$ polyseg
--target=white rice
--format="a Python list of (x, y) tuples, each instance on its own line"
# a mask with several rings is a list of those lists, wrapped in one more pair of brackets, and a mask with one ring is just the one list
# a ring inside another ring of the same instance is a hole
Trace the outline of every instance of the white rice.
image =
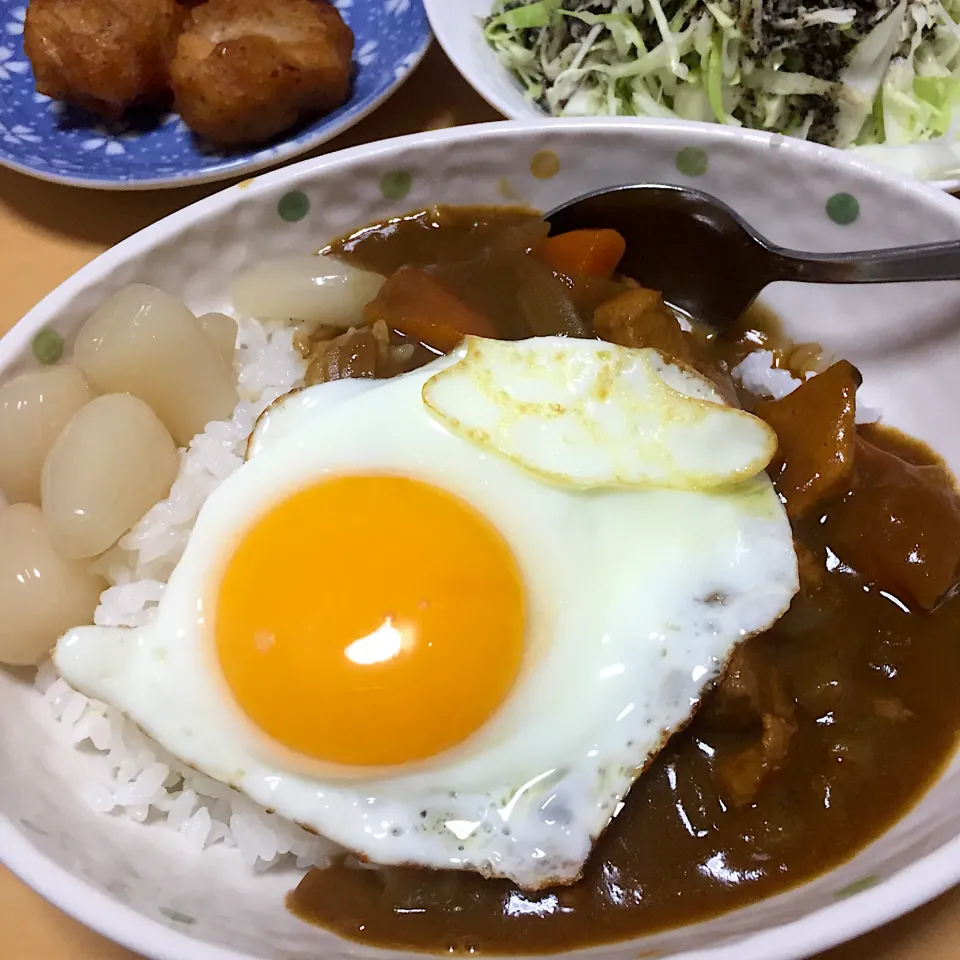
[[(117, 711), (72, 689), (47, 661), (38, 671), (36, 683), (56, 718), (76, 745), (87, 744), (100, 755), (90, 764), (91, 778), (81, 786), (82, 797), (96, 812), (124, 815), (137, 822), (156, 821), (179, 833), (187, 848), (199, 852), (216, 843), (237, 848), (245, 864), (261, 870), (294, 856), (298, 866), (325, 865), (335, 847), (275, 814), (269, 814), (232, 788), (182, 765)], [(167, 499), (155, 505), (127, 535), (96, 564), (112, 585), (102, 594), (94, 623), (106, 626), (141, 626), (152, 618), (166, 581), (181, 555), (201, 506), (213, 490), (242, 464), (247, 440), (260, 413), (279, 396), (302, 384), (305, 363), (292, 344), (293, 329), (280, 327), (268, 330), (256, 322), (243, 321), (239, 328), (238, 373), (241, 398), (230, 421), (212, 422), (181, 454), (180, 470)]]
[[(766, 350), (757, 350), (747, 355), (731, 372), (734, 379), (738, 381), (743, 388), (758, 397), (780, 399), (790, 394), (804, 382), (793, 376), (789, 370), (777, 367), (773, 352)], [(857, 402), (856, 411), (856, 422), (861, 425), (880, 421), (880, 412)], [(812, 370), (806, 374), (807, 380), (816, 375)]]
[(759, 397), (779, 399), (788, 395), (801, 385), (801, 381), (793, 376), (789, 370), (776, 367), (773, 352), (765, 350), (758, 350), (749, 354), (731, 371), (731, 375), (738, 381), (744, 389)]

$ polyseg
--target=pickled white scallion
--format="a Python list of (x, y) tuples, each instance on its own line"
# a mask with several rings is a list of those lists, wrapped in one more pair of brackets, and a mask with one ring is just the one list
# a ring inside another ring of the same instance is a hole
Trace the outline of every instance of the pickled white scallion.
[(228, 369), (232, 369), (235, 361), (235, 357), (238, 333), (237, 321), (223, 313), (213, 312), (199, 316), (198, 321), (203, 331), (214, 344)]
[(75, 366), (66, 364), (28, 372), (15, 377), (0, 387), (0, 488), (9, 502), (40, 503), (40, 476), (46, 455), (64, 427), (77, 411), (94, 397), (95, 393), (88, 385), (82, 372)]
[(154, 287), (134, 283), (105, 300), (83, 326), (74, 344), (75, 361), (102, 393), (128, 393), (147, 402), (180, 445), (184, 446), (211, 421), (230, 419), (238, 399), (235, 374), (231, 366), (225, 363), (218, 345), (181, 301)]
[(94, 557), (109, 548), (159, 500), (167, 496), (179, 468), (179, 455), (170, 433), (144, 401), (124, 393), (100, 396), (80, 410), (65, 428), (47, 456), (42, 475), (42, 508), (55, 547), (65, 557), (76, 559)]
[(32, 504), (20, 503), (0, 508), (0, 663), (12, 665), (33, 665), (44, 659), (61, 635), (72, 627), (91, 623), (101, 592), (108, 586), (103, 579), (89, 572), (86, 563), (63, 559), (54, 549), (40, 508)]
[(363, 308), (376, 297), (385, 280), (382, 275), (353, 267), (335, 258), (326, 256), (291, 256), (285, 258), (265, 261), (247, 270), (237, 277), (232, 288), (233, 305), (237, 312), (264, 321), (300, 321), (310, 328), (323, 325), (346, 329), (364, 324)]

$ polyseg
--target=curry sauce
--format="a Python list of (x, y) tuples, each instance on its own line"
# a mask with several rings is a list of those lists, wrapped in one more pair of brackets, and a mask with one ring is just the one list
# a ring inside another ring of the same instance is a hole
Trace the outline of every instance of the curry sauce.
[[(674, 737), (633, 789), (594, 850), (581, 882), (531, 895), (509, 883), (468, 873), (401, 868), (362, 869), (346, 860), (306, 874), (288, 904), (302, 918), (364, 943), (432, 952), (547, 953), (626, 939), (708, 918), (794, 887), (848, 859), (902, 816), (932, 783), (953, 753), (960, 724), (960, 599), (952, 595), (960, 570), (960, 504), (952, 480), (931, 450), (885, 427), (854, 428), (845, 404), (853, 374), (843, 369), (833, 374), (837, 392), (811, 405), (799, 420), (783, 405), (769, 417), (781, 421), (781, 452), (770, 471), (791, 516), (800, 564), (801, 589), (788, 611), (769, 631), (742, 644), (717, 687), (708, 694), (689, 727)], [(501, 324), (504, 337), (516, 336), (516, 279), (497, 287), (490, 238), (519, 227), (537, 232), (528, 214), (433, 210), (363, 232), (338, 246), (338, 252), (386, 274), (408, 263), (436, 265), (451, 289)], [(756, 345), (778, 343), (768, 320), (755, 313), (734, 337), (697, 334), (696, 353), (721, 374)], [(791, 508), (792, 484), (820, 429), (831, 454), (844, 451), (825, 484)], [(476, 269), (469, 283), (457, 286), (456, 277), (471, 256)], [(794, 394), (793, 405), (804, 403), (806, 384)]]

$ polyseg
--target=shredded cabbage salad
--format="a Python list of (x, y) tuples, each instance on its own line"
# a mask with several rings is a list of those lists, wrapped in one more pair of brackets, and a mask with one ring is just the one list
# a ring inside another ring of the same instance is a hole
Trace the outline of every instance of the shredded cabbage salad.
[(960, 154), (942, 145), (955, 140), (954, 108), (960, 103), (960, 0), (497, 0), (484, 25), (485, 36), (501, 60), (544, 111), (553, 116), (634, 115), (710, 121), (783, 133), (838, 147), (874, 145), (904, 146), (939, 140), (935, 164), (960, 167)]

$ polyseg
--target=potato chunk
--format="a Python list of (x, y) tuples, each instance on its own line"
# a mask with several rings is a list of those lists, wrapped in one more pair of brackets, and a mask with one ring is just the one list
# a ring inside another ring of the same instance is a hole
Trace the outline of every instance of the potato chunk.
[(778, 438), (778, 451), (768, 470), (792, 520), (802, 516), (827, 497), (839, 491), (852, 474), (856, 441), (855, 418), (855, 395), (861, 380), (859, 372), (848, 361), (839, 361), (817, 376), (807, 380), (793, 392), (780, 399), (757, 403), (754, 412), (774, 429)]

